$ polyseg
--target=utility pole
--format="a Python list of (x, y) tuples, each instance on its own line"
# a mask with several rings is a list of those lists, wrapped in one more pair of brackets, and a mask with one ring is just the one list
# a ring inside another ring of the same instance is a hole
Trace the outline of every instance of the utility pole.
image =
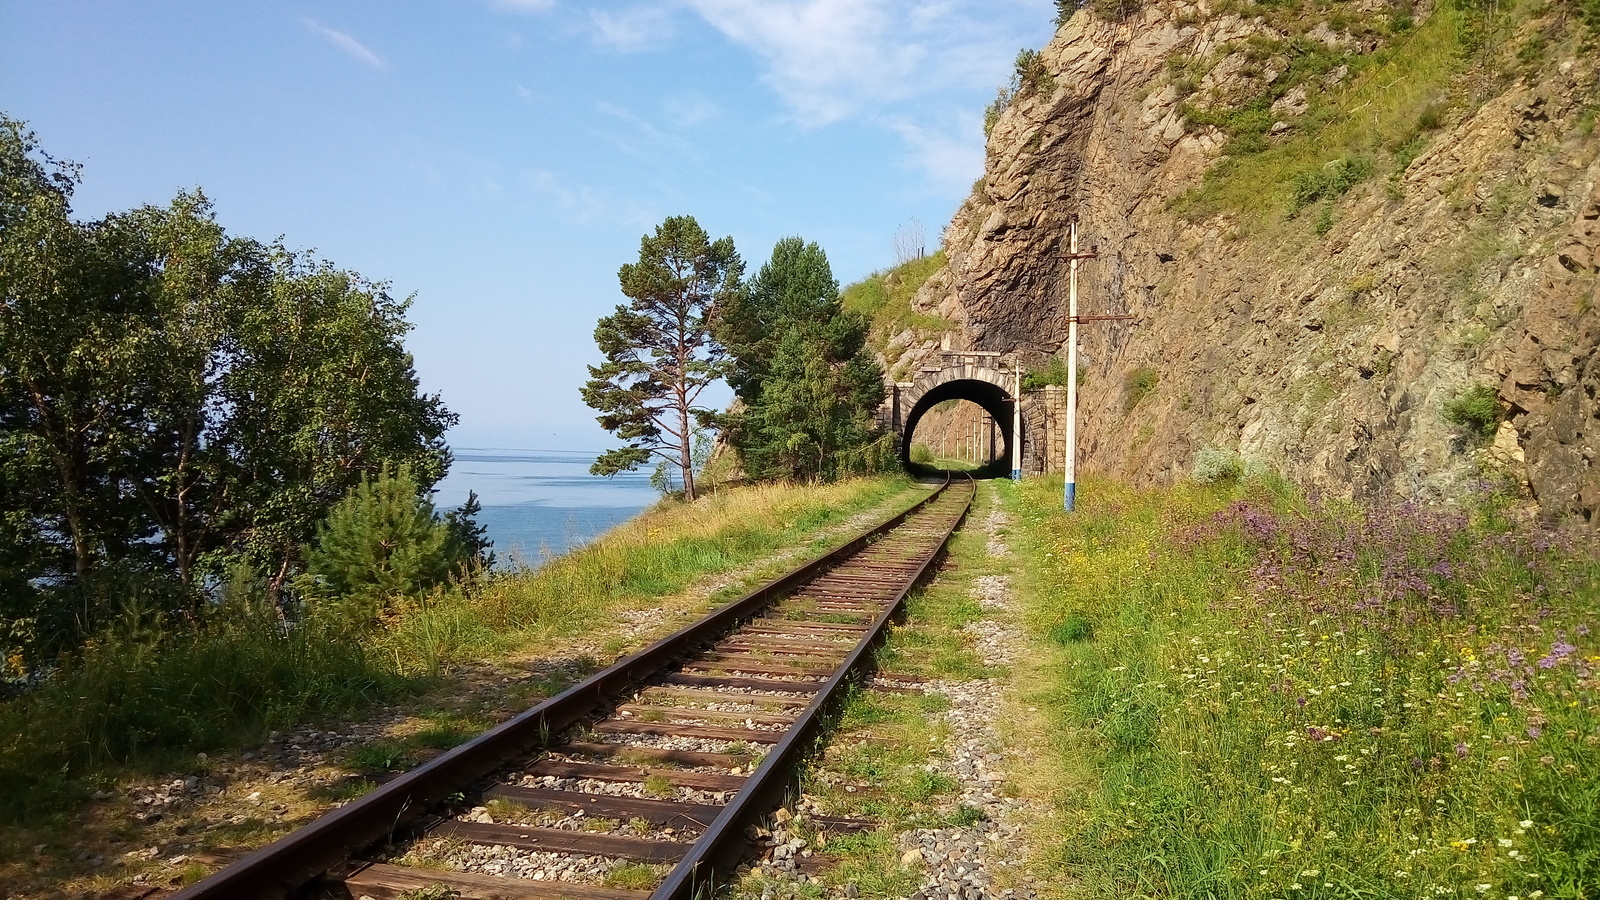
[(1097, 248), (1092, 247), (1081, 254), (1078, 249), (1078, 227), (1075, 219), (1070, 226), (1069, 267), (1069, 327), (1067, 369), (1067, 388), (1064, 467), (1065, 482), (1063, 503), (1065, 512), (1075, 510), (1076, 414), (1078, 369), (1077, 360), (1077, 329), (1080, 322), (1132, 319), (1132, 315), (1106, 315), (1080, 316), (1078, 312), (1077, 274), (1079, 260), (1098, 258)]
[(1014, 482), (1021, 482), (1022, 422), (1022, 372), (1020, 363), (1014, 356), (1013, 361), (1014, 386), (1012, 406), (1013, 412), (1013, 423), (1011, 453), (1011, 477)]

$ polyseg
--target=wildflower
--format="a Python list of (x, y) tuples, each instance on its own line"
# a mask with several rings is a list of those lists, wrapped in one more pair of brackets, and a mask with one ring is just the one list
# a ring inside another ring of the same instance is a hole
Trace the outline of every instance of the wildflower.
[(1513, 841), (1511, 839), (1503, 838), (1499, 838), (1497, 841), (1498, 845), (1502, 847), (1510, 847), (1513, 845)]
[(1468, 838), (1454, 840), (1450, 842), (1450, 847), (1458, 851), (1464, 852), (1477, 843), (1476, 838)]
[(1314, 877), (1320, 875), (1320, 869), (1307, 869), (1309, 870), (1304, 870), (1299, 874), (1303, 877)]
[(1536, 725), (1530, 725), (1526, 730), (1528, 737), (1534, 739), (1538, 739), (1542, 734), (1542, 729)]
[(1483, 883), (1475, 884), (1475, 890), (1479, 893), (1487, 892), (1492, 885)]
[(1519, 822), (1519, 827), (1523, 829), (1527, 829), (1532, 827), (1535, 823), (1531, 820), (1523, 820)]
[(1466, 743), (1458, 742), (1455, 746), (1454, 750), (1458, 758), (1467, 758), (1469, 751), (1469, 747)]

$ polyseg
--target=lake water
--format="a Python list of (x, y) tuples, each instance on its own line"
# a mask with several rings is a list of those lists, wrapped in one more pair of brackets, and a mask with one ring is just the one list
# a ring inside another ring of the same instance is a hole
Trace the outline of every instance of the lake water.
[(434, 501), (441, 513), (455, 508), (465, 501), (469, 490), (476, 491), (483, 510), (477, 520), (486, 527), (501, 568), (518, 561), (535, 566), (547, 557), (584, 544), (658, 501), (659, 493), (649, 485), (649, 471), (626, 473), (608, 479), (587, 473), (598, 452), (495, 449), (452, 447), (454, 462), (447, 477), (437, 484)]

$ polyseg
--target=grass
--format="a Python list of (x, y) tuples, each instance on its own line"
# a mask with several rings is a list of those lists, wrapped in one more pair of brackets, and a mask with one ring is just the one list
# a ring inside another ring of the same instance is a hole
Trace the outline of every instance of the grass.
[[(911, 300), (924, 283), (946, 264), (946, 254), (942, 250), (929, 256), (907, 262), (896, 267), (871, 274), (860, 282), (848, 286), (842, 291), (841, 302), (845, 309), (866, 316), (871, 323), (871, 339), (876, 349), (887, 355), (889, 340), (898, 333), (910, 329), (927, 334), (939, 334), (950, 330), (956, 326), (941, 318), (916, 312), (911, 305)], [(886, 365), (892, 371), (899, 360), (886, 359)]]
[(1486, 441), (1492, 438), (1503, 417), (1497, 390), (1489, 385), (1475, 384), (1460, 392), (1443, 406), (1443, 416), (1445, 420), (1465, 430), (1480, 441)]
[(1270, 143), (1260, 138), (1273, 119), (1262, 100), (1246, 101), (1234, 108), (1191, 115), (1192, 124), (1214, 125), (1236, 135), (1225, 159), (1209, 172), (1201, 186), (1175, 201), (1177, 211), (1195, 220), (1224, 211), (1241, 212), (1260, 222), (1293, 214), (1305, 206), (1339, 197), (1375, 172), (1379, 158), (1393, 162), (1414, 157), (1430, 132), (1442, 124), (1446, 98), (1462, 101), (1455, 78), (1475, 62), (1487, 31), (1497, 26), (1483, 13), (1442, 2), (1417, 27), (1398, 32), (1377, 52), (1348, 60), (1354, 72), (1346, 86), (1312, 92), (1315, 105), (1297, 121), (1295, 130), (1281, 142)]
[(902, 478), (853, 479), (825, 486), (761, 485), (722, 491), (691, 504), (668, 500), (579, 551), (553, 559), (534, 571), (493, 579), (471, 594), (451, 593), (409, 607), (403, 617), (378, 636), (376, 642), (405, 673), (430, 674), (445, 665), (575, 634), (611, 620), (617, 611), (681, 591), (702, 574), (731, 570), (780, 548), (802, 542), (808, 534), (833, 524), (906, 488)]
[(1075, 515), (1058, 511), (1059, 479), (1025, 481), (1018, 497), (1026, 619), (1038, 650), (1025, 678), (1050, 748), (1041, 782), (1083, 786), (1057, 798), (1055, 822), (1039, 826), (1048, 877), (1074, 896), (1595, 898), (1600, 884), (1600, 678), (1600, 564), (1554, 535), (1511, 524), (1492, 501), (1470, 515), (1412, 506), (1376, 509), (1309, 500), (1260, 478), (1143, 490), (1087, 478)]
[[(787, 546), (824, 549), (816, 533), (908, 489), (904, 478), (859, 479), (827, 486), (757, 486), (719, 492), (692, 505), (667, 500), (589, 546), (551, 561), (537, 570), (507, 575), (403, 605), (383, 629), (365, 633), (331, 630), (311, 620), (287, 628), (270, 605), (237, 598), (201, 627), (167, 633), (142, 625), (108, 632), (90, 642), (39, 687), (0, 706), (0, 824), (55, 827), (95, 789), (124, 776), (192, 767), (195, 752), (251, 745), (269, 731), (419, 695), (457, 664), (503, 658), (604, 627), (621, 613), (683, 590), (698, 577), (733, 570)], [(396, 755), (378, 747), (362, 750), (357, 769), (377, 772), (400, 767), (416, 750), (452, 747), (486, 722), (445, 715), (404, 740)], [(723, 588), (725, 595), (764, 573), (750, 573)]]

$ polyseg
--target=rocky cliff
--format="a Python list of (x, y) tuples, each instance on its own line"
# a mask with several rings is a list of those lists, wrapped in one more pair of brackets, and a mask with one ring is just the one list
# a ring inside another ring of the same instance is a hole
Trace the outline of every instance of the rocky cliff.
[[(1075, 14), (1037, 56), (1019, 58), (1017, 79), (993, 112), (986, 173), (944, 232), (947, 266), (922, 285), (914, 309), (958, 323), (955, 346), (1045, 357), (1061, 352), (1066, 333), (1065, 234), (1073, 219), (1100, 256), (1080, 269), (1081, 313), (1132, 313), (1134, 321), (1082, 325), (1081, 466), (1146, 481), (1186, 476), (1202, 447), (1238, 452), (1317, 490), (1358, 498), (1452, 499), (1491, 483), (1516, 492), (1546, 516), (1600, 527), (1600, 402), (1600, 281), (1600, 135), (1596, 135), (1600, 51), (1576, 4), (1487, 10), (1354, 0), (1264, 5), (1156, 2), (1113, 22), (1088, 9)], [(938, 345), (906, 333), (892, 343), (913, 348), (902, 369)]]

